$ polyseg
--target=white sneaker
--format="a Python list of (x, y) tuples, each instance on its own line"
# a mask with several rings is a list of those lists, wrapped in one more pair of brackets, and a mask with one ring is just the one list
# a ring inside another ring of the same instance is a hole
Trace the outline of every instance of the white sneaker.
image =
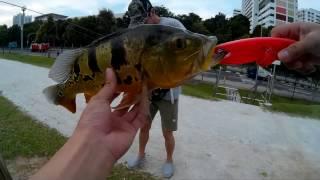
[(137, 156), (136, 157), (129, 159), (127, 162), (128, 169), (141, 168), (145, 161), (145, 157), (141, 157)]
[(163, 166), (162, 172), (164, 177), (167, 178), (171, 178), (173, 176), (174, 172), (174, 166), (172, 162), (166, 162)]

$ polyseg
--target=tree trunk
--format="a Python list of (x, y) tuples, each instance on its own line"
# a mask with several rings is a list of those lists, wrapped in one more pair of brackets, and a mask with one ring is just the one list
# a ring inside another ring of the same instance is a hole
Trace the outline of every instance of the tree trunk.
[(8, 170), (4, 161), (1, 156), (0, 154), (0, 179), (3, 180), (12, 180), (11, 176)]

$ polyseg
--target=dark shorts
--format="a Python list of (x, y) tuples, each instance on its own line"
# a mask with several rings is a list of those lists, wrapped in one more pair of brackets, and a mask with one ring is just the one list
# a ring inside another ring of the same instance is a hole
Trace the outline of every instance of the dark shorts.
[(171, 103), (171, 101), (163, 100), (164, 99), (157, 101), (152, 101), (150, 105), (150, 116), (151, 121), (153, 120), (158, 111), (160, 112), (162, 128), (164, 130), (177, 131), (178, 112), (178, 100), (175, 100), (174, 104)]

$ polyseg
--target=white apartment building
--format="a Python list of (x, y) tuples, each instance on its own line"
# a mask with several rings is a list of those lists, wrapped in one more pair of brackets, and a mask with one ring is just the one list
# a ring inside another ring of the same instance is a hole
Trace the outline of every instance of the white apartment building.
[(265, 27), (274, 26), (286, 23), (289, 23), (297, 21), (298, 5), (298, 0), (243, 0), (242, 4), (242, 10), (245, 16), (246, 15), (250, 20), (251, 24), (250, 31), (251, 29), (251, 33), (257, 25), (261, 25)]
[[(22, 23), (22, 18), (23, 14), (20, 13), (16, 15), (13, 17), (13, 25), (17, 25), (21, 27)], [(25, 16), (24, 19), (24, 24), (31, 23), (32, 21), (32, 16)]]
[(233, 16), (236, 16), (242, 14), (242, 11), (239, 9), (234, 9), (233, 12)]
[(250, 33), (252, 33), (255, 27), (258, 23), (259, 8), (259, 4), (258, 1), (260, 0), (242, 0), (242, 14), (247, 17), (249, 18), (250, 24)]
[(298, 17), (298, 21), (303, 22), (309, 22), (320, 23), (320, 11), (310, 8), (308, 9), (303, 9), (299, 10), (297, 15)]

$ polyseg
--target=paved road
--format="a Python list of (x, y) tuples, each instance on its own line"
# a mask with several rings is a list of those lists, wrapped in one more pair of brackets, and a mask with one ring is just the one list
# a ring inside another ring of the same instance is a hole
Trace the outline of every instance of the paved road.
[[(172, 180), (191, 180), (204, 179), (229, 180), (319, 180), (320, 174), (320, 145), (319, 141), (320, 133), (320, 121), (295, 117), (267, 112), (258, 107), (254, 106), (223, 101), (216, 102), (197, 99), (181, 95), (179, 106), (179, 130), (176, 134), (176, 144), (175, 159), (176, 173)], [(33, 66), (16, 62), (3, 60), (0, 59), (0, 92), (22, 109), (42, 122), (68, 136), (72, 134), (80, 114), (84, 107), (84, 99), (79, 97), (78, 102), (78, 113), (74, 115), (59, 107), (48, 104), (41, 92), (43, 88), (54, 83), (47, 78), (48, 69)], [(161, 166), (164, 161), (165, 153), (159, 115), (157, 115), (151, 131), (150, 141), (147, 148), (147, 160), (143, 170), (153, 174), (161, 176)], [(138, 143), (136, 139), (131, 149), (120, 162), (125, 162), (126, 158), (136, 155)]]

